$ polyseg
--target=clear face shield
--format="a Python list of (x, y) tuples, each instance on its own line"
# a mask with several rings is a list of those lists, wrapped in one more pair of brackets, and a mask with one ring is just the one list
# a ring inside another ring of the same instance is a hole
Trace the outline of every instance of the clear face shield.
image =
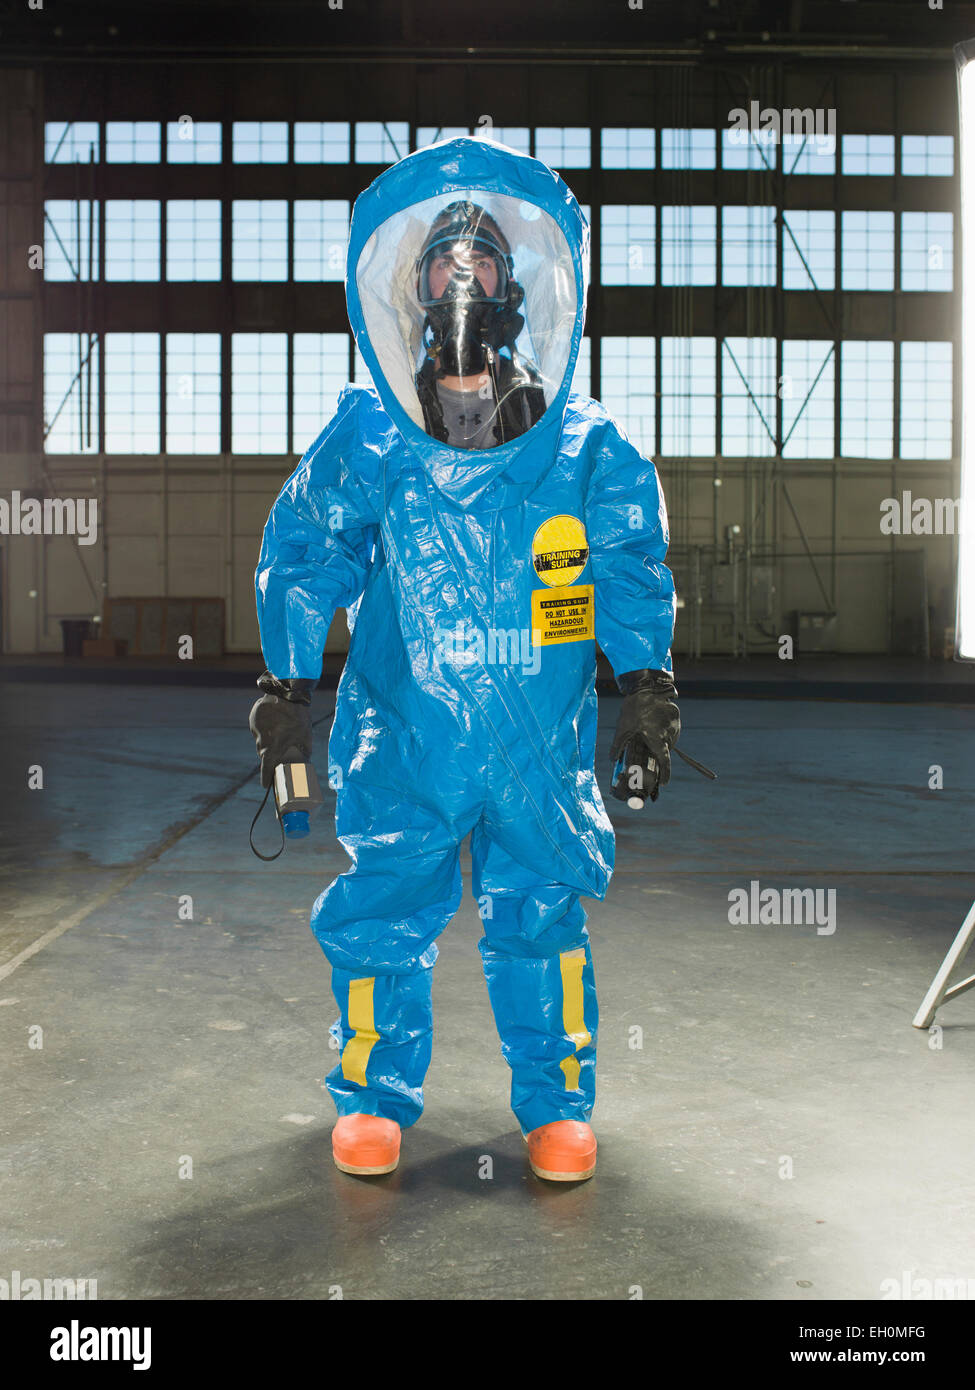
[[(566, 372), (578, 310), (574, 266), (566, 237), (552, 217), (537, 206), (514, 197), (475, 190), (429, 198), (388, 218), (365, 244), (355, 274), (365, 326), (383, 376), (400, 405), (421, 430), (431, 433), (422, 402), (440, 385), (457, 391), (477, 390), (483, 398), (493, 398), (495, 412), (522, 404), (519, 393), (531, 392), (532, 409), (523, 424), (534, 425), (560, 391)], [(511, 435), (501, 430), (502, 438), (478, 446), (495, 447)]]

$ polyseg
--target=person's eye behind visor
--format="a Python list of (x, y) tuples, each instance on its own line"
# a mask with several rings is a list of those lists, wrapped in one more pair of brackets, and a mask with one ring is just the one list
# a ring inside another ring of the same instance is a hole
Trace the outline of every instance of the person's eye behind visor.
[(490, 243), (467, 239), (445, 239), (428, 246), (418, 266), (417, 302), (426, 307), (442, 303), (446, 298), (471, 297), (497, 303), (504, 303), (508, 295), (509, 282), (507, 261)]

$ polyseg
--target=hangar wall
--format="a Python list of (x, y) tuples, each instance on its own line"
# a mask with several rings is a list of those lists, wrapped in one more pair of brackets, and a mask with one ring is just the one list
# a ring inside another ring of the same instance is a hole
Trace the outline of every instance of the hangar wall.
[[(60, 619), (98, 613), (104, 597), (206, 595), (226, 598), (228, 651), (257, 650), (252, 575), (266, 513), (298, 453), (270, 457), (230, 451), (230, 393), (223, 392), (221, 452), (204, 455), (45, 452), (42, 446), (44, 332), (347, 330), (341, 285), (210, 284), (50, 284), (28, 264), (27, 248), (43, 241), (45, 198), (69, 195), (79, 171), (44, 162), (45, 121), (171, 120), (188, 111), (198, 120), (405, 119), (411, 127), (475, 125), (486, 114), (502, 126), (588, 126), (597, 140), (605, 127), (723, 127), (730, 111), (756, 97), (763, 105), (835, 108), (839, 132), (949, 134), (956, 132), (954, 76), (948, 63), (877, 73), (866, 63), (769, 62), (705, 70), (691, 65), (563, 64), (558, 81), (535, 81), (524, 64), (447, 66), (406, 61), (354, 72), (325, 64), (111, 67), (11, 70), (0, 74), (0, 260), (6, 273), (2, 289), (0, 457), (6, 493), (98, 498), (99, 542), (87, 548), (68, 537), (0, 536), (3, 652), (60, 651)], [(956, 539), (953, 535), (883, 535), (880, 506), (887, 497), (955, 498), (958, 491), (958, 351), (954, 351), (952, 455), (945, 459), (807, 458), (657, 457), (672, 520), (671, 564), (683, 599), (674, 650), (740, 654), (773, 649), (793, 610), (837, 612), (834, 648), (848, 652), (941, 651), (953, 618)], [(769, 286), (603, 286), (594, 272), (586, 331), (593, 339), (640, 334), (812, 336), (958, 343), (954, 294), (860, 293), (833, 288), (812, 296)], [(582, 203), (594, 209), (607, 204), (762, 204), (807, 208), (957, 209), (956, 179), (805, 178), (702, 169), (611, 170), (593, 167), (562, 170)], [(85, 170), (97, 197), (315, 196), (350, 200), (380, 171), (366, 163), (307, 168), (233, 165), (227, 152), (215, 168), (100, 164)], [(332, 626), (329, 648), (343, 650), (346, 634), (341, 613)], [(593, 216), (593, 265), (600, 265), (600, 218)], [(593, 352), (592, 394), (601, 395), (599, 355)]]

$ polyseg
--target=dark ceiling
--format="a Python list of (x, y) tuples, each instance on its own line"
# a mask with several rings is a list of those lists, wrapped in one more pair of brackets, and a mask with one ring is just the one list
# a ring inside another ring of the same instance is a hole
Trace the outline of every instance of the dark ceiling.
[(599, 55), (638, 59), (645, 54), (663, 58), (790, 51), (797, 56), (825, 53), (931, 57), (947, 53), (955, 42), (975, 37), (975, 2), (927, 0), (202, 0), (44, 0), (42, 9), (29, 9), (28, 0), (0, 0), (0, 63), (37, 63), (156, 54), (162, 59), (325, 58), (370, 54), (437, 56), (487, 60), (526, 51), (577, 59)]

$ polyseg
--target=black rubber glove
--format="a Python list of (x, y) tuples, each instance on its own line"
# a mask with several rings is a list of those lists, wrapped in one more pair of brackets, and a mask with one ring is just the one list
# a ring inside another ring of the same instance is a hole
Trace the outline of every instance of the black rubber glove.
[[(621, 753), (625, 752), (624, 770), (612, 794), (624, 802), (638, 790), (652, 801), (656, 800), (661, 786), (669, 782), (671, 767), (670, 751), (680, 737), (681, 725), (676, 699), (677, 693), (672, 676), (660, 671), (645, 670), (625, 673), (617, 677), (617, 684), (624, 698), (611, 751), (614, 767)], [(632, 786), (630, 779), (631, 770), (636, 767), (642, 770), (642, 785)], [(655, 771), (650, 766), (651, 757), (657, 766)]]
[(311, 695), (317, 682), (309, 679), (293, 679), (279, 680), (266, 670), (256, 683), (266, 693), (252, 707), (249, 718), (249, 727), (256, 740), (261, 765), (260, 772), (261, 786), (267, 788), (272, 785), (274, 770), (281, 763), (310, 761), (312, 745), (312, 731), (310, 711)]

